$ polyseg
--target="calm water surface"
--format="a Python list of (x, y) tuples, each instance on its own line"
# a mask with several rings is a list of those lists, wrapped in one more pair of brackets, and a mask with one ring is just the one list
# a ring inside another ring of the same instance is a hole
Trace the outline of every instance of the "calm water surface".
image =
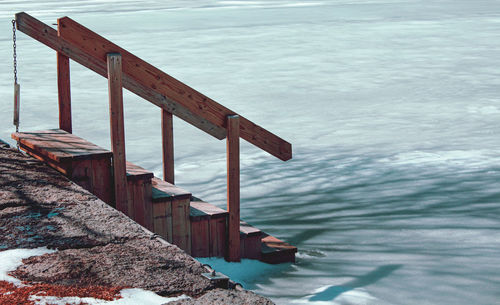
[[(250, 223), (299, 247), (297, 264), (277, 266), (247, 280), (246, 287), (267, 296), (279, 304), (500, 304), (500, 95), (500, 2), (492, 0), (464, 1), (375, 0), (170, 1), (43, 1), (0, 1), (0, 40), (1, 70), (0, 138), (7, 140), (11, 132), (12, 77), (11, 20), (15, 12), (25, 11), (50, 24), (66, 14), (237, 112), (293, 143), (294, 159), (284, 163), (242, 142), (242, 217)], [(225, 185), (225, 144), (178, 120), (174, 121), (177, 183), (208, 201), (224, 207)], [(22, 93), (21, 131), (57, 127), (56, 57), (53, 51), (19, 32), (19, 77)], [(107, 80), (72, 62), (72, 84), (74, 133), (100, 145), (109, 148)], [(127, 158), (161, 175), (160, 110), (128, 92), (125, 96)]]

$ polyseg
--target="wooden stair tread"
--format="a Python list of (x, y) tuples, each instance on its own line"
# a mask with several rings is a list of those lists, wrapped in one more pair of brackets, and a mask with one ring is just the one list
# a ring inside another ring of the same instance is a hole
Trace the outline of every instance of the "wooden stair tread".
[(260, 236), (262, 233), (263, 232), (259, 229), (254, 227), (243, 221), (240, 221), (240, 238), (241, 236), (245, 237)]
[(102, 148), (77, 136), (74, 135), (60, 129), (52, 129), (40, 131), (12, 133), (11, 137), (15, 140), (20, 142), (20, 144), (25, 146), (38, 153), (58, 162), (62, 162), (68, 160), (90, 159), (95, 157), (108, 156), (112, 155), (111, 151)]
[(285, 251), (295, 253), (297, 252), (297, 247), (291, 245), (277, 238), (267, 234), (267, 233), (262, 232), (262, 250), (263, 254), (266, 253), (271, 253), (279, 251)]
[(218, 218), (227, 217), (228, 213), (227, 211), (209, 203), (199, 200), (198, 198), (192, 197), (190, 204), (190, 216), (192, 221), (198, 221), (203, 219)]
[(153, 202), (161, 201), (167, 199), (184, 199), (191, 198), (192, 194), (186, 191), (181, 188), (153, 176), (152, 183), (153, 188), (152, 192), (153, 198)]
[(154, 175), (153, 173), (139, 166), (127, 161), (126, 164), (126, 168), (127, 180), (144, 180), (151, 179), (155, 176)]

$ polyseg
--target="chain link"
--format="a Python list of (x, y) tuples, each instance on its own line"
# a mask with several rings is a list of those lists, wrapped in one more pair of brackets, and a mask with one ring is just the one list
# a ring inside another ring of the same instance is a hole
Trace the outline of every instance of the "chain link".
[(16, 39), (16, 20), (13, 19), (12, 21), (13, 29), (12, 27), (13, 37), (13, 58), (14, 78), (16, 84), (17, 82), (17, 64)]
[[(18, 83), (17, 72), (17, 52), (16, 47), (17, 49), (16, 40), (16, 20), (14, 19), (13, 18), (12, 22), (13, 52), (13, 62), (14, 82), (16, 87)], [(17, 120), (16, 129), (16, 133), (19, 132), (19, 123)], [(19, 145), (19, 141), (16, 142), (17, 150), (19, 151), (20, 149)], [(19, 92), (16, 93), (19, 94)]]

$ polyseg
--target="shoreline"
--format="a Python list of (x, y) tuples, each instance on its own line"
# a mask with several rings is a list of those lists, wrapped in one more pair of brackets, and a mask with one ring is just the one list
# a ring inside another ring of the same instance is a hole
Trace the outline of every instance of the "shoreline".
[(94, 285), (140, 288), (152, 291), (159, 295), (172, 297), (186, 295), (192, 298), (173, 302), (169, 304), (274, 304), (269, 300), (248, 291), (228, 290), (218, 288), (201, 274), (207, 272), (203, 265), (174, 245), (170, 244), (142, 227), (120, 212), (109, 206), (90, 193), (46, 165), (13, 149), (0, 146), (0, 226), (0, 251), (12, 249), (45, 247), (59, 251), (23, 260), (24, 264), (11, 273), (18, 279), (32, 283), (46, 283), (79, 287)]

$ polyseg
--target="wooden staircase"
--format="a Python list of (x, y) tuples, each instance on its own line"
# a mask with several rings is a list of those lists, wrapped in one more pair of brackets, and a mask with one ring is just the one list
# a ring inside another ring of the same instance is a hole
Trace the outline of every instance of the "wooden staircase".
[[(281, 160), (286, 161), (292, 158), (292, 145), (283, 139), (215, 101), (68, 17), (58, 18), (57, 30), (25, 13), (16, 13), (14, 24), (18, 30), (56, 51), (59, 115), (59, 129), (27, 133), (17, 133), (13, 135), (22, 149), (53, 167), (142, 225), (196, 256), (223, 256), (229, 261), (239, 261), (242, 257), (258, 259), (270, 262), (293, 261), (297, 249), (240, 221), (240, 138), (245, 140)], [(174, 115), (219, 140), (226, 139), (227, 173), (227, 212), (198, 199), (174, 185), (174, 170), (173, 119)], [(111, 152), (72, 135), (72, 124), (70, 84), (70, 60), (76, 61), (85, 67), (108, 79)], [(154, 177), (152, 173), (126, 162), (123, 105), (123, 87), (160, 108), (163, 157), (163, 176), (167, 182)], [(18, 114), (13, 123), (18, 126)]]
[[(228, 218), (229, 212), (195, 197), (190, 193), (174, 185), (155, 177), (152, 172), (146, 170), (137, 165), (126, 162), (127, 190), (127, 205), (122, 212), (146, 228), (195, 257), (225, 257), (227, 252)], [(32, 156), (45, 162), (110, 205), (114, 206), (112, 175), (112, 153), (72, 134), (59, 129), (41, 131), (13, 133), (12, 138), (19, 142), (20, 148)], [(269, 263), (294, 262), (297, 248), (281, 241), (242, 221), (240, 225), (240, 252), (242, 258), (256, 259)]]

